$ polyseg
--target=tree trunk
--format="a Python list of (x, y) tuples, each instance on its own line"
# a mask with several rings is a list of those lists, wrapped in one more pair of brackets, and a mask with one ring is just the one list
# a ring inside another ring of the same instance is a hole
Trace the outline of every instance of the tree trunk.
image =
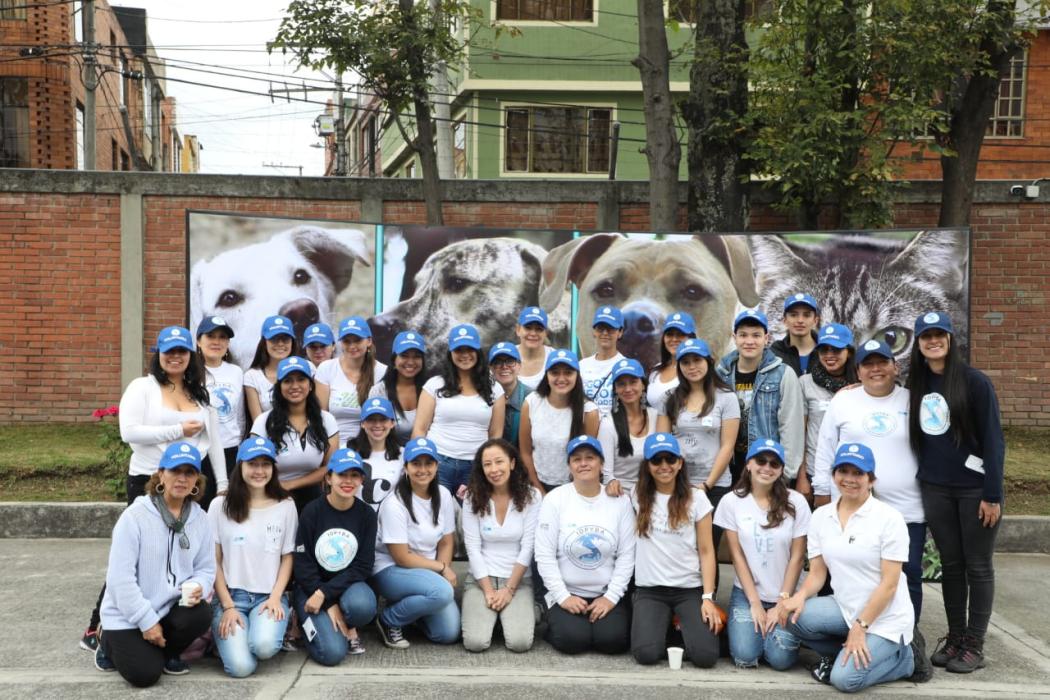
[(643, 150), (647, 157), (650, 176), (650, 226), (652, 231), (675, 231), (678, 227), (678, 185), (681, 151), (674, 119), (674, 108), (669, 83), (669, 52), (662, 0), (638, 0), (639, 54), (631, 63), (639, 70), (642, 85), (646, 128), (646, 144)]
[[(406, 59), (409, 69), (409, 77), (413, 85), (412, 93), (416, 127), (416, 138), (409, 144), (419, 156), (422, 174), (423, 193), (426, 209), (427, 226), (443, 226), (442, 202), (443, 198), (442, 185), (439, 173), (435, 148), (435, 133), (428, 96), (430, 72), (418, 52), (408, 46)], [(398, 0), (405, 26), (409, 34), (420, 31), (415, 20), (413, 0)]]
[(689, 132), (688, 168), (689, 174), (688, 199), (689, 229), (695, 231), (742, 231), (748, 228), (748, 169), (743, 159), (744, 145), (737, 121), (746, 114), (748, 99), (747, 70), (748, 53), (744, 34), (744, 0), (705, 0), (697, 3), (697, 14), (694, 61), (690, 71), (690, 95), (682, 108)]

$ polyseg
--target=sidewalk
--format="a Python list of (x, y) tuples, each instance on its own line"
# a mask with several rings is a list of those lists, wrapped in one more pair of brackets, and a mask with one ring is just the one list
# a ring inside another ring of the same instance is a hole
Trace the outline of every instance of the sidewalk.
[[(449, 697), (467, 692), (493, 700), (519, 700), (523, 697), (570, 697), (574, 700), (676, 698), (700, 692), (706, 697), (749, 698), (808, 698), (815, 694), (838, 695), (835, 691), (812, 681), (803, 667), (781, 674), (768, 669), (738, 670), (725, 658), (712, 670), (638, 666), (629, 656), (562, 656), (541, 641), (528, 654), (514, 655), (498, 647), (479, 655), (466, 653), (461, 646), (438, 647), (411, 635), (412, 647), (404, 651), (385, 650), (371, 627), (362, 633), (368, 652), (329, 670), (308, 660), (304, 652), (286, 653), (260, 666), (259, 674), (243, 681), (226, 678), (217, 659), (209, 658), (194, 663), (191, 675), (175, 678), (166, 676), (148, 693), (150, 698), (308, 698), (349, 696), (371, 698)], [(108, 546), (107, 540), (0, 539), (0, 588), (4, 603), (0, 612), (0, 697), (45, 698), (141, 697), (116, 674), (96, 672), (89, 654), (77, 648), (77, 642), (102, 582)], [(1002, 554), (997, 556), (997, 601), (986, 649), (989, 668), (965, 677), (938, 670), (932, 682), (921, 686), (900, 682), (874, 690), (879, 697), (1050, 697), (1050, 607), (1045, 603), (1050, 575), (1050, 555)], [(939, 585), (926, 585), (922, 630), (931, 645), (945, 632)], [(723, 565), (723, 581), (731, 581), (732, 569)], [(720, 598), (728, 598), (729, 586), (724, 584)]]

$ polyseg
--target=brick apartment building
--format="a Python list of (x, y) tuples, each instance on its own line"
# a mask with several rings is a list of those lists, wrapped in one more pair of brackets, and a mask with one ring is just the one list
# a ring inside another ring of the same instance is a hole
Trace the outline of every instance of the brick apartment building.
[(135, 170), (184, 171), (183, 144), (175, 125), (175, 99), (167, 95), (163, 63), (158, 60), (147, 33), (147, 17), (144, 9), (111, 7), (102, 0), (94, 2), (94, 37), (85, 37), (84, 2), (38, 2), (34, 0), (0, 0), (0, 167), (55, 169), (85, 169), (86, 92), (83, 69), (86, 45), (95, 44), (97, 65), (95, 167), (99, 170)]

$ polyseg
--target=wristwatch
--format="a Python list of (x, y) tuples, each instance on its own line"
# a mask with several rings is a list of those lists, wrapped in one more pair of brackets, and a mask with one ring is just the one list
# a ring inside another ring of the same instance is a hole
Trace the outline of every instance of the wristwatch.
[(702, 597), (702, 600), (714, 601), (714, 594), (712, 593), (703, 593), (701, 597)]
[(857, 617), (856, 621), (860, 626), (863, 630), (868, 631), (869, 627), (869, 624), (862, 619)]

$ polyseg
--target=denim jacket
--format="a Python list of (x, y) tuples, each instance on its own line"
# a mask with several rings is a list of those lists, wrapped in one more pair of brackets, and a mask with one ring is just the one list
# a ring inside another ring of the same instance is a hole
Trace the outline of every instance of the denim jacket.
[[(804, 421), (804, 410), (800, 383), (794, 371), (767, 347), (763, 354), (757, 374), (746, 426), (749, 444), (760, 438), (773, 438), (784, 446), (786, 455), (785, 474), (789, 479), (794, 479), (801, 464), (805, 448)], [(734, 391), (738, 352), (734, 350), (723, 358), (715, 371)]]

